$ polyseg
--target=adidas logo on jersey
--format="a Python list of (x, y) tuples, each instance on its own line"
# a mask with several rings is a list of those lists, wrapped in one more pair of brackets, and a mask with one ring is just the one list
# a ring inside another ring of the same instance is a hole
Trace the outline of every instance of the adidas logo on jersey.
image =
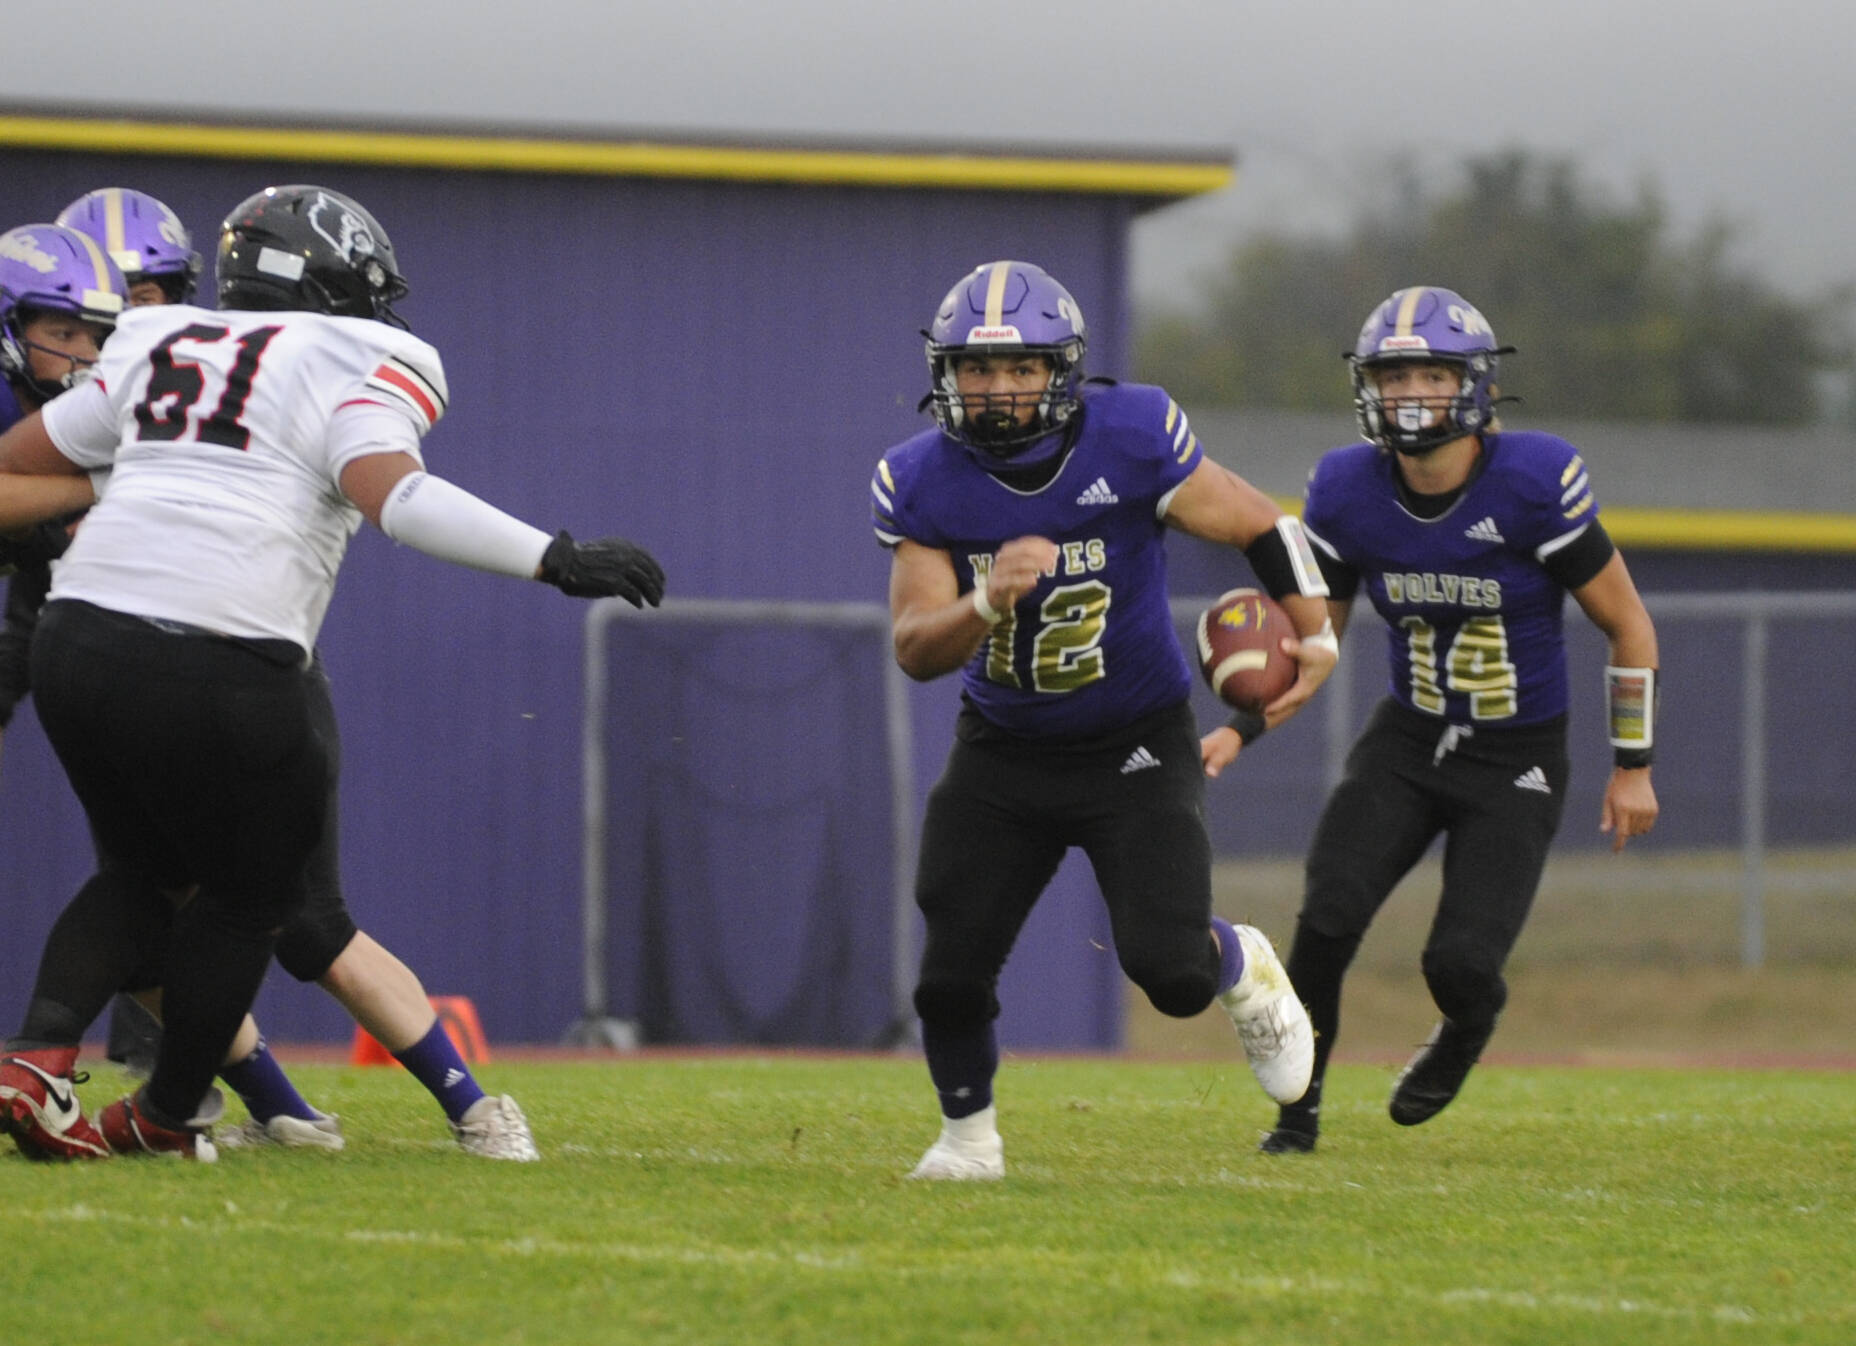
[(1109, 486), (1104, 477), (1098, 477), (1084, 492), (1077, 497), (1076, 504), (1086, 506), (1100, 506), (1118, 503), (1118, 497)]
[(1159, 760), (1144, 746), (1137, 747), (1120, 769), (1120, 773), (1125, 775), (1160, 766)]
[(1552, 791), (1541, 768), (1535, 765), (1515, 779), (1513, 783), (1517, 788), (1551, 795)]
[(1486, 517), (1466, 529), (1464, 535), (1468, 539), (1500, 544), (1506, 542), (1491, 515)]

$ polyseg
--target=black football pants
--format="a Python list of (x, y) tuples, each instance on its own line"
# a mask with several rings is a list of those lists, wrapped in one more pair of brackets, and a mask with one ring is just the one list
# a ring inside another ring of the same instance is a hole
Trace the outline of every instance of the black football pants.
[(281, 642), (247, 643), (178, 632), (81, 602), (65, 600), (46, 605), (32, 647), (32, 677), (40, 718), (110, 862), (138, 881), (172, 893), (194, 892), (174, 913), (161, 979), (166, 1032), (145, 1097), (158, 1122), (174, 1125), (194, 1116), (263, 977), (279, 932), (305, 902), (309, 858), (322, 838), (330, 789), (329, 749), (312, 716), (310, 677), (301, 653)]
[(998, 1016), (997, 979), (1026, 919), (1071, 846), (1085, 850), (1104, 898), (1119, 965), (1162, 1013), (1182, 1017), (1203, 1011), (1215, 994), (1220, 961), (1210, 938), (1210, 847), (1203, 816), (1204, 783), (1196, 729), (1189, 706), (1182, 703), (1086, 744), (1043, 744), (1002, 734), (964, 707), (944, 774), (931, 793), (923, 828), (915, 897), (928, 926), (915, 1006), (925, 1022), (955, 1033), (976, 1031)]
[(1318, 1081), (1337, 1035), (1342, 978), (1367, 928), (1394, 887), (1414, 867), (1439, 833), (1445, 836), (1442, 889), (1421, 961), (1427, 984), (1441, 1013), (1471, 1029), (1492, 1025), (1507, 997), (1501, 970), (1523, 928), (1562, 814), (1569, 773), (1563, 720), (1525, 729), (1474, 728), (1466, 735), (1388, 700), (1381, 703), (1349, 754), (1343, 779), (1325, 805), (1305, 867), (1305, 893), (1287, 969), (1316, 1031)]

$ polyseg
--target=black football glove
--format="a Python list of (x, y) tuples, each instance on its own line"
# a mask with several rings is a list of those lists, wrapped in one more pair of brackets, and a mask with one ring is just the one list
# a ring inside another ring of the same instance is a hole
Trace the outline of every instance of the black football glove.
[(557, 534), (546, 550), (541, 561), (540, 579), (570, 596), (590, 598), (613, 596), (623, 597), (635, 607), (658, 606), (662, 599), (665, 581), (662, 569), (647, 551), (623, 539), (612, 536), (578, 544), (565, 529)]

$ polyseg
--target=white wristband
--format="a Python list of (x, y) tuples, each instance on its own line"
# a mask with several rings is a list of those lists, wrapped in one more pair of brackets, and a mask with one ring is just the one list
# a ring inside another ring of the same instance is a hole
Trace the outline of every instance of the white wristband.
[(1642, 750), (1654, 748), (1657, 669), (1607, 665), (1605, 669), (1607, 712), (1610, 745), (1615, 749)]
[(986, 596), (984, 583), (979, 583), (971, 591), (971, 598), (974, 609), (988, 626), (997, 626), (1004, 618), (1004, 613), (992, 607)]

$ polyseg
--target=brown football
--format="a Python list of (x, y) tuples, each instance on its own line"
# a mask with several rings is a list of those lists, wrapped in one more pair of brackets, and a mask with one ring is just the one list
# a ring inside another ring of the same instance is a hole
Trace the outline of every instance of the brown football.
[(1223, 701), (1235, 708), (1256, 711), (1279, 697), (1295, 682), (1297, 662), (1280, 650), (1280, 640), (1296, 633), (1283, 608), (1261, 591), (1247, 588), (1228, 591), (1200, 616), (1197, 626), (1197, 643), (1201, 669), (1210, 687)]

